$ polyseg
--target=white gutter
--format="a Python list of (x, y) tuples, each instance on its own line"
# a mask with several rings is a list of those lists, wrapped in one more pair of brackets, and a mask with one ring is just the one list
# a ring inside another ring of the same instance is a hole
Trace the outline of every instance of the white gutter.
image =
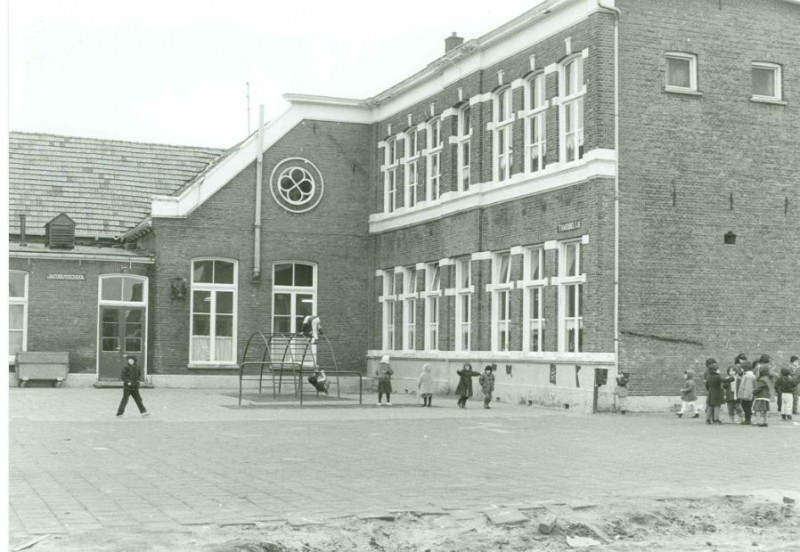
[(9, 252), (9, 258), (34, 259), (48, 259), (69, 260), (92, 261), (119, 262), (145, 264), (155, 264), (153, 257), (135, 256), (126, 256), (111, 254), (107, 255), (83, 253), (61, 253), (39, 252), (29, 252)]
[(261, 272), (261, 261), (260, 257), (261, 241), (261, 228), (262, 192), (263, 160), (263, 138), (264, 116), (264, 105), (261, 104), (259, 110), (259, 124), (257, 132), (257, 146), (256, 187), (255, 210), (254, 233), (254, 258), (253, 279), (259, 279)]
[(621, 13), (620, 8), (604, 5), (601, 0), (596, 0), (599, 8), (611, 12), (614, 16), (614, 131), (616, 168), (614, 179), (614, 300), (613, 316), (614, 320), (614, 373), (611, 377), (616, 378), (619, 371), (619, 345), (620, 341), (619, 318), (619, 234), (620, 227), (619, 200), (620, 191), (619, 182), (619, 161), (620, 155), (619, 144), (619, 20)]

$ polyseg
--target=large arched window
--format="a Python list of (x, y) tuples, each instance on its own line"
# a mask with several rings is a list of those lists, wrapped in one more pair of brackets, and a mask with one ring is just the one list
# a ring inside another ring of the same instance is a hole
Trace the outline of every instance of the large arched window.
[(192, 364), (232, 364), (236, 362), (237, 296), (237, 261), (222, 259), (195, 259), (192, 265), (191, 329), (190, 356)]
[(295, 333), (301, 331), (302, 321), (305, 316), (316, 314), (316, 301), (317, 269), (316, 265), (309, 263), (287, 261), (274, 264), (273, 271), (273, 302), (272, 331), (276, 333)]

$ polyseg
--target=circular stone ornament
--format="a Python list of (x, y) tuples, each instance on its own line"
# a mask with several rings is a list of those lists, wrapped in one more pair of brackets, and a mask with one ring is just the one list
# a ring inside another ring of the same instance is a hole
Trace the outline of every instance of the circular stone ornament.
[(313, 163), (303, 158), (292, 157), (280, 161), (273, 169), (270, 179), (270, 187), (272, 195), (276, 203), (288, 211), (294, 213), (301, 213), (306, 212), (316, 207), (322, 198), (324, 187), (321, 173)]

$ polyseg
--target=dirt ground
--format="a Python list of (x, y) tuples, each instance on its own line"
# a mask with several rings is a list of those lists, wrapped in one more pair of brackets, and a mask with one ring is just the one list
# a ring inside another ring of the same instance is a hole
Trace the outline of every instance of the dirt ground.
[[(602, 551), (666, 550), (673, 551), (716, 550), (800, 551), (799, 505), (774, 493), (768, 496), (732, 496), (698, 499), (642, 500), (620, 500), (610, 503), (524, 505), (515, 509), (492, 508), (479, 512), (464, 511), (404, 513), (382, 519), (361, 519), (352, 517), (322, 521), (306, 520), (238, 525), (185, 527), (180, 531), (130, 533), (99, 531), (81, 534), (51, 535), (35, 542), (33, 538), (11, 544), (11, 551), (54, 552), (72, 551), (91, 552), (133, 551), (142, 552), (342, 552), (348, 551), (405, 552), (552, 551), (584, 549)], [(541, 532), (549, 525), (553, 528), (548, 534)]]

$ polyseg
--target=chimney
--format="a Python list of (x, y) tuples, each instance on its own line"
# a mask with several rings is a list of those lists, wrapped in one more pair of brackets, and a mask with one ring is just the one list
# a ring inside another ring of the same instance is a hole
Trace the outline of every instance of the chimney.
[(20, 232), (20, 237), (19, 246), (26, 246), (26, 214), (19, 214), (20, 222), (19, 226)]
[(456, 32), (453, 32), (451, 36), (447, 37), (445, 40), (445, 54), (458, 47), (462, 45), (465, 40), (461, 37), (457, 36)]

